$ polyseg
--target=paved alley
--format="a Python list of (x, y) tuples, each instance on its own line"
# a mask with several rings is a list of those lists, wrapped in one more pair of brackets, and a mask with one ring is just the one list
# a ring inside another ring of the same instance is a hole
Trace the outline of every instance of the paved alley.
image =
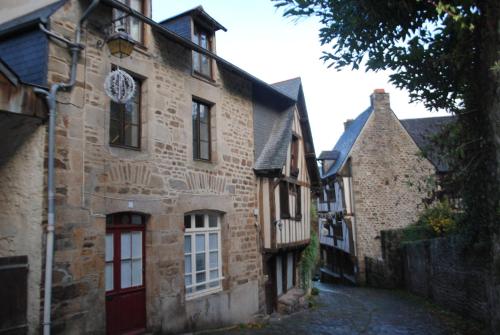
[(212, 332), (207, 334), (263, 334), (276, 335), (281, 334), (350, 335), (360, 334), (375, 335), (404, 335), (408, 334), (415, 335), (427, 334), (432, 335), (445, 335), (449, 334), (460, 335), (467, 335), (486, 334), (476, 322), (468, 321), (428, 303), (421, 299), (400, 291), (383, 290), (367, 288), (341, 286), (317, 283), (320, 293), (315, 299), (313, 308), (285, 317), (272, 317), (266, 325), (252, 325)]

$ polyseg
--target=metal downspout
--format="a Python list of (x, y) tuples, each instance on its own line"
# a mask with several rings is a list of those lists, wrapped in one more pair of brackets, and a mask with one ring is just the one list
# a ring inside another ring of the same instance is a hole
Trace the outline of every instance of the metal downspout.
[[(76, 73), (77, 65), (80, 53), (83, 48), (80, 44), (81, 36), (81, 26), (93, 9), (99, 4), (100, 0), (93, 0), (92, 2), (82, 15), (76, 28), (75, 33), (75, 42), (65, 41), (59, 38), (69, 46), (72, 56), (70, 78), (68, 82), (53, 83), (49, 91), (38, 89), (37, 92), (46, 95), (49, 111), (48, 146), (48, 177), (47, 181), (48, 189), (48, 204), (46, 252), (44, 295), (43, 330), (43, 335), (50, 335), (51, 331), (51, 308), (52, 286), (53, 259), (54, 247), (55, 209), (55, 180), (54, 176), (55, 172), (54, 168), (55, 150), (56, 104), (56, 96), (59, 89), (70, 90), (74, 85), (76, 81)], [(45, 32), (50, 36), (56, 37), (52, 32), (42, 29)]]

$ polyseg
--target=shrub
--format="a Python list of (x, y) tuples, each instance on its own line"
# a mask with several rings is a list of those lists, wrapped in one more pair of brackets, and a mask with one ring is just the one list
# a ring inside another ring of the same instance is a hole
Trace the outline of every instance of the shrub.
[(454, 231), (456, 228), (456, 223), (455, 216), (456, 216), (448, 202), (449, 201), (441, 201), (423, 211), (420, 216), (418, 222), (419, 225), (423, 225), (425, 227), (430, 227), (434, 233), (438, 236), (442, 236)]

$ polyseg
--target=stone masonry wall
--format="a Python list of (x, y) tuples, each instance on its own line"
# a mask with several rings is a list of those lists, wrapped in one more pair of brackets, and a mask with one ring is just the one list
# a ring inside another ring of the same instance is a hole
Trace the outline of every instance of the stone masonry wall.
[[(137, 47), (131, 57), (120, 59), (110, 56), (106, 46), (98, 48), (104, 37), (97, 29), (84, 29), (82, 41), (86, 46), (78, 65), (77, 84), (71, 92), (58, 94), (56, 188), (57, 192), (56, 242), (53, 315), (56, 333), (101, 333), (105, 327), (104, 255), (105, 218), (108, 214), (132, 210), (150, 215), (146, 224), (146, 305), (148, 330), (159, 332), (177, 332), (247, 321), (259, 310), (258, 301), (262, 272), (256, 241), (257, 235), (254, 224), (253, 209), (256, 205), (253, 149), (251, 84), (235, 75), (217, 70), (214, 84), (191, 76), (191, 52), (146, 29), (146, 49)], [(186, 302), (184, 291), (183, 214), (193, 210), (217, 210), (223, 212), (222, 235), (223, 291)], [(142, 77), (141, 125), (142, 131), (140, 151), (109, 146), (109, 99), (102, 90), (105, 77), (113, 63)], [(211, 110), (212, 163), (193, 161), (192, 145), (191, 106), (193, 96), (213, 103)], [(53, 16), (51, 22), (52, 29), (67, 36), (73, 36), (74, 23), (81, 12), (80, 1), (72, 0)], [(70, 61), (67, 50), (51, 42), (49, 62), (49, 82), (67, 79)], [(110, 21), (111, 10), (101, 5), (91, 14), (90, 23)]]
[[(27, 296), (28, 302), (27, 317), (29, 334), (38, 334), (40, 319), (39, 313), (42, 259), (42, 225), (44, 210), (44, 147), (46, 136), (46, 128), (43, 124), (33, 128), (33, 132), (22, 139), (23, 144), (19, 147), (14, 156), (0, 166), (0, 173), (2, 177), (0, 185), (0, 257), (27, 255), (29, 264), (28, 275), (28, 289)], [(20, 141), (19, 131), (14, 128), (2, 134), (4, 141)]]
[(364, 282), (364, 257), (381, 258), (380, 237), (380, 231), (384, 230), (405, 227), (415, 221), (421, 201), (425, 194), (408, 185), (408, 181), (422, 180), (435, 171), (430, 162), (418, 156), (418, 148), (390, 108), (389, 97), (388, 93), (374, 93), (371, 98), (374, 110), (353, 147), (351, 153), (354, 200), (354, 209), (356, 217), (356, 234), (357, 256), (359, 261), (360, 281)]

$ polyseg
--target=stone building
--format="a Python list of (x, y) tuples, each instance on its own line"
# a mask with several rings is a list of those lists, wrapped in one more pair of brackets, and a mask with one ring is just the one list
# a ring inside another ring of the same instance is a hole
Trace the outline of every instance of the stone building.
[(356, 283), (363, 283), (365, 279), (365, 257), (380, 258), (382, 254), (380, 243), (380, 231), (384, 230), (404, 227), (414, 223), (426, 194), (426, 190), (410, 186), (411, 183), (421, 182), (429, 176), (446, 172), (447, 166), (436, 156), (424, 158), (420, 153), (428, 142), (425, 138), (432, 133), (436, 133), (450, 118), (430, 118), (399, 121), (390, 107), (389, 94), (381, 90), (375, 90), (371, 97), (371, 106), (354, 120), (348, 120), (345, 124), (345, 130), (332, 151), (321, 153), (318, 159), (322, 163), (321, 172), (323, 191), (318, 201), (320, 239), (322, 263), (321, 271), (324, 277), (340, 278)]
[[(3, 148), (17, 146), (1, 158), (0, 262), (7, 256), (29, 256), (20, 265), (29, 266), (25, 279), (27, 287), (27, 310), (20, 305), (20, 321), (16, 324), (0, 324), (3, 328), (24, 327), (30, 335), (38, 333), (42, 323), (47, 321), (39, 307), (48, 301), (42, 297), (52, 288), (48, 328), (54, 332), (66, 334), (143, 331), (173, 333), (245, 322), (264, 310), (266, 300), (260, 241), (261, 211), (258, 200), (254, 130), (255, 100), (268, 109), (293, 110), (296, 133), (307, 128), (305, 153), (314, 154), (302, 96), (293, 96), (256, 78), (216, 55), (216, 32), (225, 28), (199, 7), (159, 23), (151, 21), (151, 0), (70, 0), (52, 1), (46, 0), (35, 3), (21, 1), (0, 14), (0, 57), (7, 66), (1, 68), (3, 76), (19, 77), (19, 87), (26, 87), (35, 103), (15, 107), (35, 116), (24, 122), (8, 123), (12, 116), (2, 109)], [(47, 139), (46, 106), (40, 102), (54, 83), (70, 83), (74, 65), (75, 83), (56, 92), (55, 115), (55, 237), (52, 284), (44, 286), (43, 256), (50, 245), (42, 229), (50, 226), (51, 214), (47, 223), (47, 159)], [(107, 75), (114, 69), (126, 71), (135, 80), (135, 94), (126, 104), (114, 103), (102, 89)], [(117, 32), (125, 32), (135, 43), (131, 56), (121, 58), (112, 54), (109, 42)], [(304, 199), (309, 199), (309, 187), (304, 187)]]

